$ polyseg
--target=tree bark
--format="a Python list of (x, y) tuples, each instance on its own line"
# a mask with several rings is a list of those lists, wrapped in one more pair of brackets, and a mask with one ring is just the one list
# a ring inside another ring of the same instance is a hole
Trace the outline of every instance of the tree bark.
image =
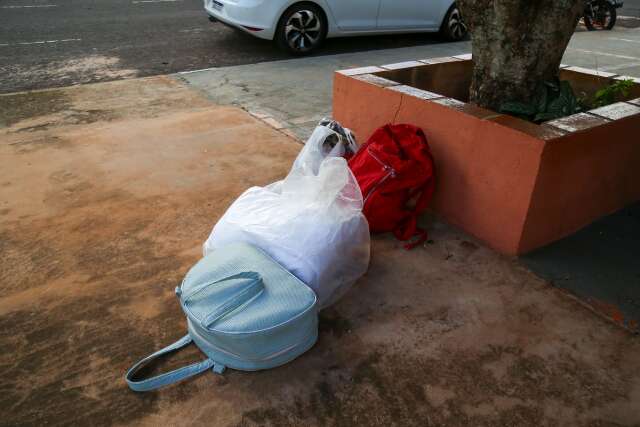
[(584, 8), (584, 0), (457, 0), (459, 5), (463, 18), (471, 33), (474, 66), (470, 94), (470, 101), (480, 106), (498, 111), (501, 104), (507, 101), (525, 102), (532, 100), (538, 84), (542, 82), (552, 80), (558, 76), (560, 62)]

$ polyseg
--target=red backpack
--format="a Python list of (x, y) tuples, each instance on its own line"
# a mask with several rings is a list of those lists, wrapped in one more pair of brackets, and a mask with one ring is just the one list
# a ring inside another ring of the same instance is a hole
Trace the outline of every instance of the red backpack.
[(364, 200), (363, 212), (368, 221), (371, 232), (392, 232), (400, 240), (405, 241), (417, 236), (418, 240), (404, 246), (410, 249), (423, 243), (427, 238), (427, 232), (417, 227), (417, 218), (427, 207), (432, 197), (435, 187), (434, 162), (426, 138), (422, 130), (416, 126), (405, 124), (392, 125), (388, 124), (378, 129), (348, 162), (359, 184)]

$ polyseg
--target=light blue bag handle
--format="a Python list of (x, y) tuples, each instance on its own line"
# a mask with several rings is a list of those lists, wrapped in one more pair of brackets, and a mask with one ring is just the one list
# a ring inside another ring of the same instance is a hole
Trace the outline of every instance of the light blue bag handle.
[(214, 366), (214, 362), (209, 359), (196, 363), (147, 379), (137, 381), (133, 380), (134, 375), (142, 368), (162, 355), (167, 354), (180, 349), (188, 345), (192, 342), (192, 338), (188, 334), (174, 343), (150, 355), (136, 363), (126, 374), (125, 378), (128, 385), (133, 391), (148, 391), (157, 389), (166, 385), (172, 384), (179, 381), (198, 374)]
[(219, 307), (200, 321), (201, 325), (204, 329), (208, 329), (214, 323), (258, 295), (265, 288), (262, 279), (259, 273), (252, 271), (235, 274), (213, 283), (219, 283), (223, 281), (246, 279), (239, 284), (241, 290)]
[(260, 287), (263, 288), (262, 278), (258, 272), (252, 271), (247, 271), (238, 273), (208, 282), (200, 285), (194, 290), (187, 294), (183, 294), (182, 288), (179, 286), (175, 288), (175, 294), (180, 298), (181, 304), (198, 293), (205, 290), (208, 287), (212, 285), (224, 282), (224, 281), (242, 279), (248, 279), (248, 282), (258, 282)]
[[(137, 381), (133, 380), (134, 375), (142, 368), (161, 356), (178, 350), (188, 345), (192, 342), (191, 336), (187, 334), (183, 338), (139, 361), (128, 371), (125, 377), (128, 386), (135, 391), (150, 391), (182, 380), (201, 373), (211, 368), (217, 373), (223, 373), (225, 366), (208, 359), (150, 378)], [(235, 274), (209, 283), (209, 285), (229, 280), (242, 279), (247, 279), (242, 290), (236, 294), (213, 312), (201, 320), (201, 324), (206, 330), (213, 323), (250, 300), (263, 290), (264, 286), (261, 276), (256, 272), (251, 271)], [(203, 287), (189, 295), (186, 299), (200, 291)], [(179, 287), (176, 293), (180, 296)]]
[(205, 290), (210, 286), (231, 280), (242, 280), (238, 285), (239, 291), (212, 312), (200, 320), (201, 327), (208, 330), (211, 325), (232, 311), (241, 306), (262, 292), (264, 288), (264, 284), (259, 273), (252, 271), (248, 271), (239, 273), (219, 279), (213, 281), (199, 287), (194, 291), (184, 296), (180, 287), (176, 287), (176, 295), (180, 298), (180, 302), (184, 310), (192, 315), (192, 317), (197, 319), (199, 317), (192, 313), (189, 307), (188, 300), (199, 293)]

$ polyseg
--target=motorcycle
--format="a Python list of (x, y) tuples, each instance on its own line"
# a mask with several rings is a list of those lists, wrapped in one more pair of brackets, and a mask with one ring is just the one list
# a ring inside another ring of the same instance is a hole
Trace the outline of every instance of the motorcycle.
[(623, 7), (623, 1), (619, 0), (586, 0), (585, 9), (583, 19), (585, 26), (589, 31), (600, 30), (611, 30), (616, 23), (617, 15), (616, 9)]

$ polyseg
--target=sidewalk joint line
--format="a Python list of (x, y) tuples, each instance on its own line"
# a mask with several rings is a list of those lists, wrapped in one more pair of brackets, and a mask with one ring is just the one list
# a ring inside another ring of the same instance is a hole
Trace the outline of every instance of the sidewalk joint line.
[(623, 38), (612, 37), (608, 37), (609, 40), (614, 40), (627, 42), (634, 43), (640, 43), (640, 40), (635, 40)]
[(42, 41), (24, 42), (19, 42), (11, 44), (0, 44), (0, 47), (12, 46), (25, 45), (46, 44), (61, 43), (66, 42), (77, 41), (81, 41), (81, 39), (63, 39), (59, 40), (46, 40)]
[(567, 51), (571, 51), (590, 54), (613, 57), (621, 59), (634, 60), (640, 60), (640, 57), (635, 57), (631, 56), (614, 54), (603, 52), (587, 50), (588, 49), (571, 48), (567, 48)]
[(183, 1), (181, 0), (136, 0), (132, 1), (133, 4), (146, 3), (155, 3), (170, 2), (174, 2)]
[(25, 5), (21, 6), (15, 5), (12, 5), (8, 6), (1, 6), (0, 8), (5, 9), (9, 9), (28, 8), (43, 8), (56, 7), (59, 5)]

